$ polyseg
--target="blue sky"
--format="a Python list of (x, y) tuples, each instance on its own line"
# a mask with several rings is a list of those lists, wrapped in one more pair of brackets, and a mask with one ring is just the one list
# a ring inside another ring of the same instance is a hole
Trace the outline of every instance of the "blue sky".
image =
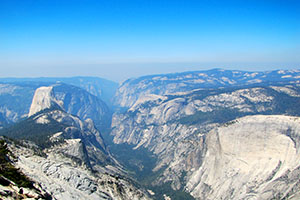
[(94, 0), (0, 0), (0, 77), (68, 76), (87, 75), (98, 76), (119, 81), (132, 77), (148, 74), (219, 68), (249, 70), (263, 70), (300, 68), (300, 0), (239, 0), (234, 1), (196, 0)]

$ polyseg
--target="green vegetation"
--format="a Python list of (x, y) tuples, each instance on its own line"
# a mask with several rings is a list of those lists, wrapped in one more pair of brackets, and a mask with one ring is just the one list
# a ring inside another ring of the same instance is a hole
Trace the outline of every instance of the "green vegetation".
[(8, 150), (7, 145), (4, 140), (0, 140), (0, 176), (2, 176), (10, 180), (15, 183), (20, 187), (27, 187), (31, 188), (33, 187), (33, 183), (23, 174), (11, 164), (11, 162), (8, 156), (11, 152)]
[[(247, 112), (242, 112), (237, 109), (229, 108), (222, 108), (216, 109), (211, 112), (203, 112), (199, 111), (192, 115), (186, 116), (177, 120), (176, 122), (183, 124), (189, 125), (205, 123), (225, 123), (234, 119), (248, 115), (261, 114), (285, 114), (293, 116), (300, 116), (300, 109), (294, 109), (300, 107), (300, 102), (299, 97), (294, 97), (284, 93), (276, 91), (268, 87), (259, 86), (265, 90), (266, 94), (275, 97), (272, 101), (268, 102), (264, 102), (257, 104), (255, 104), (249, 100), (245, 99), (248, 105), (252, 107), (254, 112), (251, 113)], [(216, 95), (221, 93), (232, 92), (242, 88), (224, 88), (226, 89), (204, 90), (197, 91), (192, 95), (196, 95), (192, 98), (201, 100), (207, 96), (212, 95)], [(257, 111), (260, 106), (267, 108), (267, 110)], [(296, 89), (299, 87), (295, 87), (292, 89)], [(251, 89), (251, 87), (248, 88)]]
[(36, 123), (33, 119), (36, 115), (33, 116), (27, 119), (21, 121), (9, 127), (0, 130), (0, 135), (9, 137), (9, 138), (33, 141), (34, 142), (42, 148), (46, 148), (52, 145), (52, 144), (49, 140), (49, 138), (52, 134), (63, 131), (65, 126), (62, 124), (50, 118), (48, 119), (51, 123), (44, 124), (40, 124)]
[(153, 173), (152, 170), (155, 166), (156, 161), (156, 157), (151, 152), (144, 148), (140, 147), (139, 149), (135, 150), (133, 149), (134, 145), (123, 144), (119, 144), (117, 145), (113, 145), (109, 146), (109, 149), (112, 153), (115, 158), (124, 166), (136, 177), (138, 181), (142, 182), (145, 179), (151, 174)]
[(122, 144), (118, 144), (118, 145), (110, 143), (109, 148), (115, 158), (131, 173), (133, 177), (135, 177), (138, 182), (146, 188), (151, 189), (155, 194), (154, 198), (158, 200), (163, 199), (163, 195), (165, 194), (175, 200), (190, 200), (195, 199), (190, 195), (182, 190), (173, 190), (170, 185), (170, 183), (166, 183), (158, 186), (152, 186), (153, 181), (159, 177), (163, 172), (167, 168), (162, 168), (156, 172), (152, 171), (155, 166), (157, 160), (156, 156), (145, 148), (141, 147), (135, 150), (133, 149), (134, 145)]
[(298, 109), (300, 106), (300, 101), (299, 97), (296, 97), (290, 96), (286, 94), (273, 91), (275, 97), (275, 101), (273, 101), (272, 108), (273, 106), (273, 110), (272, 114), (287, 114), (293, 116), (300, 116), (300, 109)]
[(218, 109), (220, 110), (215, 110), (211, 112), (203, 112), (199, 111), (197, 112), (193, 115), (189, 115), (182, 118), (178, 120), (179, 123), (189, 125), (204, 123), (224, 123), (246, 115), (250, 115), (252, 113), (246, 113), (240, 112), (236, 109)]

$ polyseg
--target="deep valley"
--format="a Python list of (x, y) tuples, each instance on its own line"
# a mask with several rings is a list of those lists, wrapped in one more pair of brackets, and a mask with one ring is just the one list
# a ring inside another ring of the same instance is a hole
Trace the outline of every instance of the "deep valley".
[[(211, 70), (146, 76), (129, 79), (119, 85), (112, 81), (94, 77), (50, 78), (0, 78), (0, 129), (1, 141), (0, 196), (4, 199), (28, 198), (39, 199), (120, 199), (124, 200), (141, 199), (170, 199), (174, 200), (191, 199), (300, 199), (300, 70), (281, 70), (256, 72), (233, 70), (213, 69)], [(19, 172), (24, 181), (20, 184), (11, 174), (3, 173), (4, 165)]]

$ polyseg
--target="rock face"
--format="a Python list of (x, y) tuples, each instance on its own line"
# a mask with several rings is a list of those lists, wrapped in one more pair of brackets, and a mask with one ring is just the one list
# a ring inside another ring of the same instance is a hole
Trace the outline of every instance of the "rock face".
[(36, 90), (34, 95), (30, 109), (28, 115), (29, 117), (43, 110), (52, 108), (53, 107), (57, 107), (61, 109), (62, 109), (63, 103), (58, 101), (54, 98), (53, 91), (52, 92), (53, 88), (52, 86), (48, 87), (41, 87)]
[[(77, 117), (64, 112), (59, 110), (52, 110), (37, 115), (32, 118), (37, 124), (42, 124), (46, 126), (54, 122), (58, 124), (63, 124), (63, 125), (57, 134), (56, 132), (49, 133), (49, 142), (60, 142), (66, 139), (74, 139), (69, 141), (70, 145), (68, 147), (69, 149), (65, 149), (65, 153), (71, 152), (67, 155), (78, 159), (89, 167), (96, 169), (99, 165), (104, 166), (108, 164), (115, 164), (113, 159), (107, 150), (103, 140), (99, 131), (93, 125), (92, 121), (82, 121)], [(70, 148), (74, 146), (74, 148)]]
[[(77, 159), (70, 157), (70, 153), (73, 155), (80, 147), (81, 149), (79, 140), (69, 139), (62, 143), (46, 149), (42, 153), (38, 153), (37, 150), (28, 147), (11, 144), (9, 147), (14, 154), (18, 159), (15, 164), (27, 176), (55, 199), (79, 199), (114, 199), (118, 200), (129, 199), (137, 200), (141, 199), (145, 200), (150, 199), (147, 195), (146, 192), (136, 187), (127, 179), (116, 174), (112, 175), (110, 170), (103, 168), (101, 172), (93, 172), (87, 169), (86, 167), (79, 164)], [(64, 151), (68, 148), (69, 152)], [(72, 149), (76, 151), (72, 152)]]
[(299, 152), (300, 132), (300, 118), (296, 117), (282, 116), (259, 116), (249, 116), (233, 121), (228, 125), (217, 128), (211, 131), (206, 138), (207, 151), (204, 157), (203, 164), (190, 175), (187, 187), (194, 197), (201, 199), (270, 199), (274, 198), (281, 199), (294, 196), (292, 195), (299, 190), (300, 167), (299, 162), (300, 156)]

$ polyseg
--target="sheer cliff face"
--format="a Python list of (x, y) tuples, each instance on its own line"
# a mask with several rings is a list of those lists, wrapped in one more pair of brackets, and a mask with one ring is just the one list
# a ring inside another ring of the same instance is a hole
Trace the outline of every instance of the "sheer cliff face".
[(63, 103), (58, 101), (54, 98), (53, 89), (53, 87), (51, 86), (49, 87), (41, 87), (36, 90), (33, 98), (31, 106), (29, 112), (28, 117), (29, 117), (43, 110), (53, 108), (51, 107), (56, 107), (62, 109)]
[(300, 132), (300, 118), (296, 117), (282, 116), (265, 116), (259, 115), (257, 116), (248, 116), (234, 121), (229, 125), (223, 126), (215, 129), (207, 134), (206, 140), (207, 150), (203, 160), (203, 164), (190, 175), (187, 185), (187, 189), (196, 197), (202, 199), (270, 199), (275, 197), (282, 198), (287, 197), (299, 190), (299, 186), (300, 166), (299, 162), (300, 156), (299, 152)]

